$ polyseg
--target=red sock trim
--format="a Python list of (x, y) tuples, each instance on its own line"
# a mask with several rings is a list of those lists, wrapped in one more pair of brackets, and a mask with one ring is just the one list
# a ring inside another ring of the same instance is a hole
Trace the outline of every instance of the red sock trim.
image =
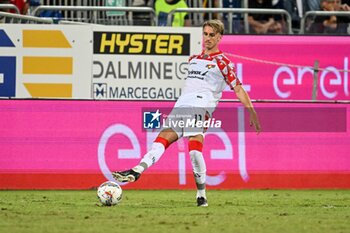
[(190, 142), (189, 140), (189, 151), (196, 150), (202, 152), (203, 144), (200, 142), (195, 140), (191, 140)]
[(163, 144), (163, 145), (165, 148), (166, 150), (168, 148), (170, 144), (168, 140), (164, 138), (160, 137), (158, 137), (153, 141), (156, 142)]

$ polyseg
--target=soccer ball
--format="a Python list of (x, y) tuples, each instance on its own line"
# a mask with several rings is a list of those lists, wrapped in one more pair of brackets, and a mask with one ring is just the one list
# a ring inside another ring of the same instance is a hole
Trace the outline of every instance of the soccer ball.
[(122, 199), (122, 188), (115, 182), (110, 181), (106, 181), (99, 186), (97, 190), (97, 196), (99, 200), (102, 204), (106, 206), (110, 206), (117, 205)]

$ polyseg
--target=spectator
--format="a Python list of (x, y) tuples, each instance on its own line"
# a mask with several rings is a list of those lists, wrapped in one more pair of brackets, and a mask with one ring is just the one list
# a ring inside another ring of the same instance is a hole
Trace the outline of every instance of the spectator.
[[(25, 0), (0, 0), (0, 4), (11, 4), (15, 5), (18, 9), (20, 13), (21, 14), (25, 15), (28, 13), (29, 5), (29, 1)], [(6, 19), (6, 17), (0, 17), (0, 23), (4, 23), (9, 22), (9, 19)], [(0, 9), (0, 11), (8, 12), (12, 13), (16, 13), (18, 12), (12, 9), (11, 10), (5, 9)]]
[(28, 14), (31, 14), (31, 11), (32, 13), (35, 9), (36, 8), (41, 5), (41, 0), (26, 0), (29, 1), (29, 7)]
[[(10, 0), (10, 4), (13, 4), (14, 5), (19, 9), (20, 13), (21, 14), (26, 15), (28, 14), (29, 4), (29, 0), (28, 1), (26, 0)], [(11, 10), (10, 12), (12, 13), (16, 13), (16, 12)]]
[(349, 7), (350, 1), (350, 0), (335, 0), (335, 8), (334, 6), (335, 11), (350, 11), (350, 5)]
[[(167, 21), (168, 15), (172, 10), (179, 8), (188, 8), (188, 6), (185, 0), (156, 0), (155, 4), (155, 8), (156, 14), (158, 18), (158, 26), (165, 26), (167, 25)], [(191, 26), (191, 22), (188, 16), (188, 13), (184, 12), (176, 12), (173, 16), (172, 22), (172, 26), (177, 27), (187, 26)]]
[[(223, 21), (225, 26), (225, 30), (229, 32), (230, 31), (230, 27), (232, 27), (231, 30), (234, 34), (242, 33), (243, 29), (242, 20), (241, 14), (237, 14), (237, 13), (231, 15), (232, 17), (232, 25), (229, 25), (230, 17), (229, 19), (230, 15), (231, 14), (225, 13), (223, 15)], [(223, 0), (223, 8), (241, 8), (241, 1), (233, 0)]]
[(292, 28), (298, 30), (300, 29), (300, 23), (302, 16), (303, 18), (304, 9), (305, 9), (302, 2), (297, 0), (284, 0), (284, 8), (290, 15), (292, 19)]
[[(350, 17), (348, 16), (338, 16), (337, 19), (338, 26), (338, 30), (337, 33), (342, 34), (349, 34), (349, 29)], [(336, 11), (345, 11), (350, 12), (349, 0), (335, 0), (335, 4), (334, 9)]]
[[(203, 0), (203, 7), (206, 8), (221, 8), (221, 1), (219, 0)], [(218, 19), (221, 20), (221, 14), (217, 13), (205, 13), (204, 16), (204, 20), (214, 19)]]
[[(0, 0), (0, 4), (10, 4), (10, 0)], [(2, 11), (7, 11), (4, 9), (0, 9)]]
[[(273, 9), (284, 9), (284, 1), (282, 0), (273, 0), (271, 1)], [(276, 20), (281, 21), (282, 21), (282, 16), (278, 15), (275, 15), (273, 16)]]
[(318, 0), (305, 0), (304, 7), (305, 7), (305, 11), (317, 11), (321, 10), (321, 6), (320, 2), (322, 1)]
[[(9, 4), (9, 0), (0, 0), (0, 4)], [(6, 21), (6, 17), (1, 17), (0, 15), (0, 23), (5, 23)], [(9, 10), (5, 9), (1, 9), (0, 7), (0, 13), (1, 11), (4, 12), (9, 12)]]
[[(349, 17), (342, 17), (334, 15), (330, 15), (332, 16), (319, 16), (315, 17), (314, 21), (311, 26), (309, 31), (310, 33), (323, 34), (347, 34), (347, 32), (349, 24)], [(346, 4), (341, 5), (341, 0), (321, 0), (321, 5), (322, 11), (349, 11), (350, 9), (348, 5)]]
[(349, 8), (350, 4), (350, 0), (343, 0), (341, 1), (343, 5), (347, 5)]
[[(276, 33), (279, 34), (283, 32), (284, 30), (284, 26), (283, 19), (279, 16), (274, 16), (270, 14), (249, 14), (248, 18), (248, 22), (250, 26), (250, 28), (253, 33), (260, 34), (268, 34), (272, 33), (272, 34)], [(283, 2), (279, 1), (265, 0), (249, 0), (248, 4), (249, 8), (266, 9), (276, 9), (276, 8), (281, 6)], [(272, 5), (274, 1), (275, 5)]]
[[(140, 12), (133, 12), (133, 25), (151, 26), (153, 22), (150, 13)], [(154, 0), (134, 0), (132, 3), (132, 7), (150, 7), (154, 8)]]
[[(300, 23), (301, 19), (307, 11), (320, 11), (321, 9), (320, 0), (284, 0), (284, 7), (290, 14), (292, 18), (292, 26), (295, 30), (300, 28)], [(309, 19), (309, 17), (306, 22), (307, 28), (309, 28), (311, 23)]]

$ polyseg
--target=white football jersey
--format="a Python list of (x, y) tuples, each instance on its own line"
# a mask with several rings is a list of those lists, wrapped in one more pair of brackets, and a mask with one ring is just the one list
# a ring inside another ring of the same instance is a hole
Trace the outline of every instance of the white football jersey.
[(188, 73), (181, 95), (177, 101), (174, 107), (182, 107), (186, 106), (197, 107), (202, 107), (207, 109), (211, 115), (218, 103), (223, 91), (228, 84), (232, 90), (237, 85), (241, 84), (236, 76), (234, 67), (232, 62), (220, 51), (220, 52), (208, 55), (203, 53), (199, 55), (191, 56), (189, 60)]

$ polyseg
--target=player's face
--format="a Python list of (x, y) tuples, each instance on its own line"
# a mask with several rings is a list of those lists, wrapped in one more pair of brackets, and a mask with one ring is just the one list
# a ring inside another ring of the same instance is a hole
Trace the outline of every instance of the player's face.
[(218, 44), (219, 43), (221, 39), (221, 35), (220, 33), (216, 33), (213, 28), (209, 26), (205, 26), (203, 30), (203, 36), (204, 48), (209, 51), (217, 50)]

